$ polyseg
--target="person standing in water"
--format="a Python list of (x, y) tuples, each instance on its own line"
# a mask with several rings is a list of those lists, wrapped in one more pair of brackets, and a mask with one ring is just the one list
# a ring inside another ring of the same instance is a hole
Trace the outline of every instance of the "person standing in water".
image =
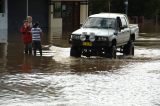
[(32, 54), (32, 36), (30, 30), (31, 32), (31, 26), (30, 28), (29, 24), (27, 20), (24, 20), (23, 25), (20, 29), (20, 31), (22, 34), (22, 41), (23, 41), (25, 48), (24, 46), (25, 50), (24, 49), (25, 53), (26, 54)]
[(33, 20), (31, 16), (27, 16), (26, 20), (27, 20), (30, 27), (32, 28), (33, 27), (32, 20)]
[(36, 56), (36, 54), (37, 48), (39, 51), (41, 56), (42, 56), (42, 52), (41, 39), (43, 32), (42, 34), (42, 30), (39, 26), (39, 24), (37, 21), (33, 26), (32, 30), (31, 28), (32, 38), (32, 43), (34, 52), (34, 56)]

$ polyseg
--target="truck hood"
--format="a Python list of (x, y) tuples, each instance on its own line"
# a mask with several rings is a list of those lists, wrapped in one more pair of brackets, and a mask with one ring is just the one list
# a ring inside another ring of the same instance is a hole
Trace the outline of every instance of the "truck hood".
[(105, 29), (91, 28), (81, 28), (77, 30), (72, 33), (73, 34), (78, 35), (82, 35), (80, 34), (87, 33), (85, 34), (90, 35), (92, 33), (93, 33), (97, 36), (110, 36), (114, 34), (115, 30), (113, 29)]

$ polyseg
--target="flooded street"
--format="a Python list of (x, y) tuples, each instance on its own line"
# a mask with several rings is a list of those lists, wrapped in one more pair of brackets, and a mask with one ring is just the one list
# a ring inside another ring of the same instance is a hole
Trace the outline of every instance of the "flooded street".
[[(121, 54), (118, 54), (118, 59), (110, 59), (99, 57), (94, 57), (88, 58), (84, 57), (80, 58), (74, 58), (69, 56), (70, 52), (70, 48), (68, 44), (67, 46), (68, 41), (64, 40), (62, 41), (67, 43), (65, 46), (59, 46), (59, 44), (55, 44), (58, 39), (54, 39), (54, 40), (48, 43), (43, 44), (43, 57), (38, 56), (24, 55), (23, 52), (23, 44), (13, 40), (6, 45), (0, 43), (0, 106), (159, 106), (160, 104), (160, 48), (158, 42), (152, 42), (149, 44), (145, 42), (147, 38), (143, 37), (139, 39), (143, 40), (136, 43), (135, 50), (135, 57), (125, 57)], [(159, 38), (155, 38), (156, 40)]]

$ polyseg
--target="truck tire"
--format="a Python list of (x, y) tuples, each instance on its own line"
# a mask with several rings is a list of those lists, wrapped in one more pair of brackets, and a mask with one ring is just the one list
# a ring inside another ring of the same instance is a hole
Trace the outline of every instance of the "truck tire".
[(72, 46), (70, 52), (70, 56), (77, 57), (81, 57), (81, 51), (80, 47)]
[(117, 55), (116, 54), (117, 50), (115, 45), (111, 45), (113, 46), (109, 47), (108, 55), (109, 53), (108, 57), (110, 58), (112, 58), (116, 59)]
[(130, 55), (134, 56), (134, 42), (132, 40), (130, 41), (125, 45), (124, 44), (123, 51), (123, 55)]

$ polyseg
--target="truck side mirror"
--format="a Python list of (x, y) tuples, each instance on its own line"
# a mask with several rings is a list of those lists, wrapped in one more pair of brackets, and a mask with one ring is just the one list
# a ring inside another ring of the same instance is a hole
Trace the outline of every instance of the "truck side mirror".
[(117, 26), (117, 30), (119, 30), (119, 31), (123, 29), (122, 24), (120, 17), (117, 17), (116, 20)]
[(117, 31), (113, 33), (115, 34), (113, 35), (116, 35), (117, 37), (118, 33)]

